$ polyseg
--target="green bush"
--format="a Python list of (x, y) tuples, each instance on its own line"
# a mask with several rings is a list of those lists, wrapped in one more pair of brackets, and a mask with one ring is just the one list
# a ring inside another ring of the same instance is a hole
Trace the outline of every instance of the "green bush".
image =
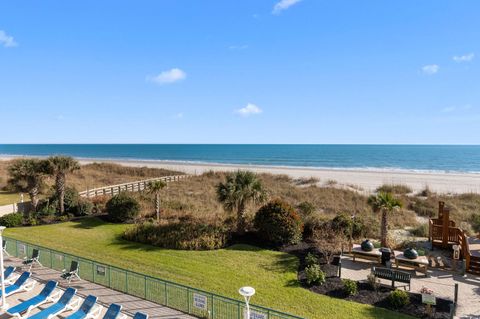
[(354, 239), (362, 237), (365, 233), (365, 226), (360, 218), (351, 219), (353, 218), (346, 214), (340, 214), (331, 220), (331, 224), (333, 229), (337, 231), (341, 232), (348, 237), (353, 236)]
[(126, 192), (121, 192), (110, 199), (106, 204), (106, 209), (108, 216), (109, 220), (113, 222), (125, 222), (130, 221), (134, 219), (139, 215), (140, 211), (140, 205), (138, 201)]
[[(64, 208), (66, 213), (74, 213), (78, 204), (80, 197), (77, 190), (75, 188), (71, 187), (66, 187), (65, 189), (64, 200)], [(55, 209), (58, 209), (58, 199), (56, 194), (53, 194), (53, 195), (49, 197), (48, 202), (49, 202), (49, 206)]]
[(0, 217), (0, 225), (7, 227), (17, 227), (22, 225), (23, 223), (23, 214), (19, 213), (10, 213)]
[(475, 213), (471, 215), (471, 223), (472, 227), (475, 232), (480, 232), (480, 214), (477, 214)]
[(165, 225), (160, 225), (148, 222), (132, 226), (127, 229), (124, 234), (124, 238), (128, 240), (149, 244), (160, 247), (165, 248), (189, 250), (209, 250), (222, 248), (226, 246), (229, 238), (229, 230), (225, 227), (205, 224), (193, 221), (179, 221), (181, 222), (172, 223)]
[(355, 295), (358, 293), (358, 289), (357, 282), (353, 280), (347, 279), (342, 279), (343, 287), (344, 292), (348, 295), (351, 296)]
[(91, 214), (94, 207), (94, 204), (90, 201), (86, 199), (80, 198), (73, 212), (74, 215), (77, 216), (82, 216), (89, 215)]
[(309, 252), (305, 258), (305, 262), (307, 266), (315, 265), (319, 263), (318, 257), (314, 254)]
[(302, 202), (297, 206), (298, 210), (303, 217), (309, 216), (313, 214), (315, 212), (316, 208), (314, 204), (310, 202), (306, 201)]
[(386, 193), (390, 193), (399, 195), (403, 195), (408, 194), (413, 192), (412, 188), (406, 185), (398, 184), (384, 184), (376, 189), (376, 192), (381, 193), (379, 192)]
[(422, 224), (421, 224), (411, 230), (410, 229), (410, 233), (414, 236), (419, 237), (428, 237), (428, 231), (429, 233), (428, 224), (424, 223)]
[(318, 284), (322, 285), (321, 284), (325, 283), (325, 273), (321, 270), (319, 265), (318, 264), (314, 264), (309, 266), (308, 265), (305, 269), (306, 279), (308, 285)]
[(287, 244), (296, 244), (301, 240), (303, 228), (303, 224), (300, 218), (291, 205), (280, 200), (274, 200), (260, 208), (255, 217), (254, 222), (255, 227), (258, 231), (259, 237), (267, 242), (276, 246)]
[(397, 290), (392, 291), (388, 297), (387, 296), (388, 301), (393, 308), (398, 309), (403, 307), (408, 304), (409, 304), (410, 300), (409, 294), (405, 291), (396, 289)]

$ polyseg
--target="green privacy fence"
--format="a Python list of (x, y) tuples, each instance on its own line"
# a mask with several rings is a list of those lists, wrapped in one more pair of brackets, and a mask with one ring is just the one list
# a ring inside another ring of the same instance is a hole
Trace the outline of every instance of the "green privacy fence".
[[(58, 251), (6, 237), (6, 251), (11, 255), (19, 258), (30, 257), (34, 249), (38, 249), (40, 253), (39, 260), (43, 266), (58, 270), (69, 269), (71, 261), (77, 261), (79, 265), (79, 274), (82, 279), (96, 283), (124, 293), (136, 296), (168, 307), (173, 308), (200, 318), (219, 319), (245, 319), (245, 304), (240, 301), (180, 284), (131, 271)], [(251, 305), (251, 314), (250, 319), (301, 319), (303, 318), (264, 307)]]

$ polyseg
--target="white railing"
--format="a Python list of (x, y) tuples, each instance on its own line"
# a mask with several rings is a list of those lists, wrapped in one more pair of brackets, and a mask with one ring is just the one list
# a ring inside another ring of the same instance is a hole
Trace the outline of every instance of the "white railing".
[(186, 178), (190, 177), (190, 175), (177, 175), (173, 176), (166, 176), (157, 178), (153, 178), (144, 180), (107, 186), (98, 188), (91, 189), (78, 193), (82, 197), (94, 197), (98, 196), (107, 195), (113, 196), (123, 191), (138, 192), (143, 190), (147, 188), (149, 182), (154, 181), (162, 180), (168, 183), (182, 180)]

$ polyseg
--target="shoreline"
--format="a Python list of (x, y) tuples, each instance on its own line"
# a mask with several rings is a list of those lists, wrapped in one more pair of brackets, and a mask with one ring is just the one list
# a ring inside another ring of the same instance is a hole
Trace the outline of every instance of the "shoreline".
[[(208, 171), (222, 171), (249, 170), (259, 173), (266, 173), (287, 175), (293, 178), (308, 178), (313, 177), (319, 179), (319, 186), (335, 181), (336, 187), (352, 189), (369, 193), (373, 192), (376, 188), (384, 184), (400, 184), (410, 186), (414, 192), (420, 192), (427, 187), (432, 191), (445, 194), (472, 193), (480, 193), (480, 174), (476, 173), (444, 172), (423, 172), (403, 170), (359, 169), (292, 167), (288, 167), (253, 165), (239, 164), (204, 163), (179, 162), (175, 161), (138, 160), (76, 158), (82, 165), (97, 162), (114, 163), (126, 166), (161, 168), (179, 171), (194, 175), (201, 174)], [(0, 160), (10, 160), (20, 156), (11, 156), (1, 155)], [(38, 156), (22, 156), (26, 157), (40, 157)]]

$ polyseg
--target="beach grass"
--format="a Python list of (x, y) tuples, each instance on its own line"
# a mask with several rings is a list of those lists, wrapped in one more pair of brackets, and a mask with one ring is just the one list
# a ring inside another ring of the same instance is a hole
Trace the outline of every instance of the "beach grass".
[(298, 259), (294, 256), (286, 253), (268, 250), (246, 245), (234, 245), (225, 249), (210, 251), (186, 251), (157, 248), (153, 246), (124, 241), (121, 236), (128, 225), (107, 223), (97, 218), (87, 218), (79, 221), (33, 227), (15, 228), (7, 229), (5, 235), (9, 237), (91, 259), (142, 273), (169, 280), (234, 298), (239, 298), (237, 291), (242, 285), (250, 285), (256, 288), (257, 292), (252, 301), (253, 303), (309, 318), (323, 318), (335, 316), (335, 318), (409, 318), (400, 314), (367, 305), (336, 299), (313, 293), (299, 286), (297, 278)]

